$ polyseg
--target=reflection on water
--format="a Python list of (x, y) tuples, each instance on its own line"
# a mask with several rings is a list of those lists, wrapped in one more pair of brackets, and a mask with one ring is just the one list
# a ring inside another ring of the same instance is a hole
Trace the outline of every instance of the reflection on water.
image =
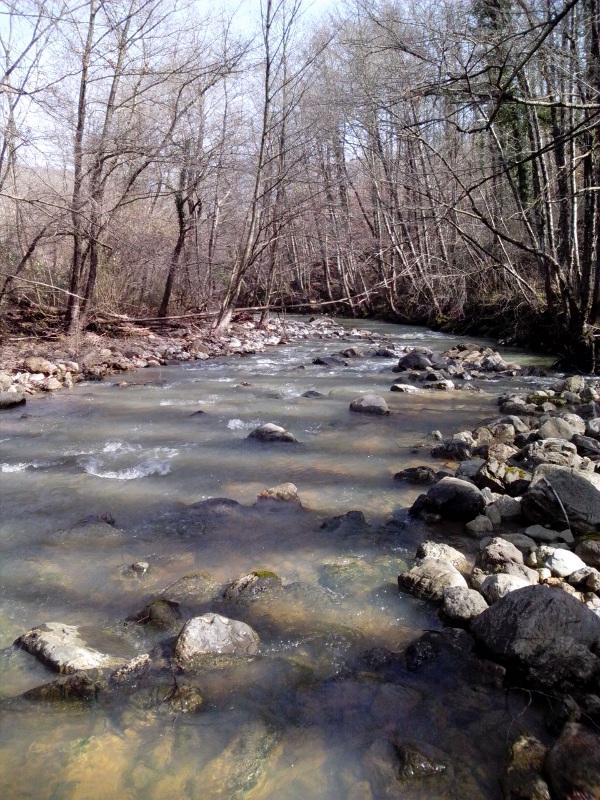
[[(397, 594), (396, 578), (427, 531), (401, 514), (419, 492), (391, 479), (400, 468), (430, 461), (428, 449), (412, 450), (432, 428), (449, 435), (495, 413), (494, 395), (462, 391), (414, 396), (389, 393), (394, 359), (373, 356), (331, 368), (311, 364), (316, 355), (332, 354), (356, 339), (345, 342), (314, 342), (282, 347), (265, 355), (144, 370), (118, 381), (83, 385), (61, 395), (30, 401), (26, 410), (4, 411), (0, 458), (2, 501), (0, 587), (0, 793), (7, 798), (67, 798), (73, 800), (160, 798), (341, 799), (494, 797), (507, 732), (522, 709), (509, 711), (496, 689), (466, 685), (456, 674), (410, 673), (398, 654), (425, 629), (439, 630), (434, 608)], [(50, 620), (80, 626), (94, 646), (125, 655), (161, 650), (174, 632), (126, 621), (154, 598), (165, 596), (180, 603), (184, 616), (214, 610), (254, 626), (262, 640), (257, 657), (208, 664), (194, 676), (155, 675), (149, 683), (100, 693), (97, 702), (41, 702), (18, 697), (56, 677), (32, 657), (10, 646), (23, 631)], [(447, 754), (452, 766), (442, 777), (405, 785), (399, 781), (390, 742), (408, 738), (427, 742)], [(253, 570), (270, 570), (282, 579), (281, 589), (244, 602), (223, 601), (222, 586)], [(441, 351), (456, 340), (421, 330), (375, 323), (373, 327), (402, 344), (425, 344)], [(382, 393), (394, 413), (389, 417), (368, 417), (347, 411), (351, 399), (366, 391)], [(272, 421), (295, 433), (299, 444), (268, 444), (245, 440), (250, 429)], [(298, 488), (302, 506), (255, 499), (261, 490), (291, 480)], [(176, 680), (203, 698), (200, 710), (188, 715), (170, 702)], [(351, 517), (340, 525), (322, 527), (324, 518), (361, 509), (367, 520)], [(100, 521), (77, 525), (82, 518), (111, 514), (116, 525)], [(232, 498), (237, 504), (202, 505), (210, 497)], [(393, 654), (376, 666), (364, 654)], [(137, 561), (150, 564), (146, 573), (130, 569)], [(360, 346), (367, 353), (371, 342), (361, 339)], [(322, 397), (303, 397), (311, 389)]]

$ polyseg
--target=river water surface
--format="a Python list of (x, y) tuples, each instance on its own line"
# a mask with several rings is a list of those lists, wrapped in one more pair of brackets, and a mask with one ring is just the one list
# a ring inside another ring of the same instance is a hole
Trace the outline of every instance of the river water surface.
[[(389, 393), (395, 359), (370, 356), (336, 367), (313, 366), (312, 359), (353, 345), (372, 352), (379, 343), (349, 333), (346, 338), (284, 345), (256, 355), (147, 369), (30, 401), (26, 408), (2, 412), (0, 439), (1, 560), (0, 569), (0, 795), (5, 798), (89, 800), (136, 798), (375, 800), (380, 798), (496, 798), (506, 744), (522, 712), (494, 688), (466, 686), (443, 673), (415, 674), (398, 665), (385, 680), (368, 665), (368, 651), (400, 653), (424, 631), (442, 627), (431, 605), (397, 594), (396, 579), (424, 537), (454, 541), (461, 532), (449, 525), (428, 529), (405, 515), (420, 490), (392, 480), (398, 469), (431, 461), (428, 447), (412, 452), (433, 428), (448, 436), (496, 413), (495, 396), (509, 384), (490, 380), (475, 382), (485, 393), (463, 390), (412, 395)], [(207, 574), (219, 585), (258, 569), (277, 573), (285, 590), (247, 604), (223, 606), (222, 614), (249, 622), (262, 636), (259, 657), (238, 663), (215, 664), (196, 678), (205, 702), (194, 714), (177, 713), (142, 692), (90, 704), (24, 701), (18, 695), (56, 677), (30, 655), (11, 647), (17, 635), (50, 620), (77, 625), (98, 649), (128, 657), (159, 647), (165, 637), (126, 620), (183, 575)], [(442, 783), (427, 780), (401, 785), (395, 778), (388, 743), (392, 738), (422, 741), (441, 749), (452, 765)], [(401, 345), (426, 345), (441, 353), (457, 340), (418, 328), (371, 323), (367, 327)], [(368, 391), (384, 395), (393, 413), (388, 418), (349, 413), (349, 401)], [(300, 444), (247, 442), (250, 429), (272, 421), (293, 432)], [(303, 505), (255, 501), (260, 491), (284, 482), (295, 483)], [(114, 533), (88, 536), (75, 526), (83, 517), (110, 513), (115, 520)], [(324, 527), (323, 520), (359, 509), (367, 519)], [(241, 505), (197, 506), (208, 498), (230, 498)], [(129, 566), (143, 560), (151, 566), (144, 575), (133, 574)], [(532, 361), (522, 353), (510, 352), (511, 360)], [(302, 397), (311, 388), (326, 397)], [(514, 389), (528, 381), (514, 378)]]

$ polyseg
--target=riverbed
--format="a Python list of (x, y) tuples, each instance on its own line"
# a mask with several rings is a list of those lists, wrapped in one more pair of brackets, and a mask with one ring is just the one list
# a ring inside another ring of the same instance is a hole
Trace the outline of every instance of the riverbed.
[[(533, 379), (490, 376), (452, 391), (410, 395), (389, 392), (397, 359), (373, 355), (382, 340), (363, 335), (367, 328), (391, 344), (448, 350), (458, 339), (411, 326), (347, 323), (348, 335), (336, 341), (312, 340), (271, 348), (266, 353), (144, 369), (33, 400), (24, 407), (2, 412), (0, 439), (1, 546), (0, 587), (0, 792), (6, 798), (235, 798), (271, 799), (484, 798), (496, 798), (508, 738), (525, 706), (492, 687), (468, 685), (448, 674), (413, 674), (400, 665), (402, 651), (424, 631), (442, 627), (433, 606), (398, 593), (396, 580), (423, 539), (461, 541), (462, 529), (449, 523), (428, 528), (405, 513), (421, 490), (392, 479), (401, 468), (431, 463), (429, 431), (449, 436), (494, 415), (499, 392), (524, 387)], [(258, 657), (236, 665), (213, 666), (197, 679), (205, 703), (193, 714), (169, 713), (153, 700), (131, 695), (93, 704), (23, 701), (19, 695), (56, 677), (30, 655), (11, 647), (17, 635), (50, 620), (79, 626), (97, 648), (129, 658), (161, 645), (163, 636), (142, 629), (126, 619), (183, 576), (202, 574), (222, 586), (254, 569), (276, 573), (287, 591), (238, 608), (237, 617), (251, 623), (262, 638)], [(385, 740), (391, 734), (439, 747), (452, 765), (443, 785), (425, 781), (398, 788), (386, 772)], [(392, 412), (388, 417), (350, 413), (349, 402), (368, 391), (384, 396)], [(264, 443), (246, 439), (252, 428), (271, 421), (292, 432), (299, 443)], [(288, 481), (296, 485), (301, 504), (256, 499), (261, 491)], [(366, 665), (371, 652), (398, 654), (398, 667), (384, 680)], [(313, 358), (358, 346), (365, 356), (328, 366), (312, 364)], [(108, 516), (115, 521), (107, 535), (82, 536), (81, 519)], [(534, 357), (509, 349), (510, 360), (530, 364)], [(203, 505), (210, 498), (228, 498), (237, 504)], [(334, 524), (326, 521), (352, 511), (362, 512)], [(130, 568), (140, 562), (150, 565), (143, 573)]]

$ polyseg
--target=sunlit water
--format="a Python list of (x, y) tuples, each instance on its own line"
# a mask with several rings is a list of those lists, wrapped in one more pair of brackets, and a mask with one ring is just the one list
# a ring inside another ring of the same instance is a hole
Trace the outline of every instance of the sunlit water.
[[(412, 452), (433, 428), (448, 436), (496, 413), (495, 396), (502, 389), (527, 384), (527, 379), (475, 382), (486, 394), (463, 390), (414, 396), (389, 392), (395, 359), (370, 356), (334, 368), (312, 365), (312, 359), (352, 345), (373, 350), (378, 344), (348, 336), (345, 340), (314, 341), (280, 347), (259, 355), (149, 369), (30, 401), (26, 408), (2, 412), (0, 443), (1, 541), (0, 599), (0, 796), (8, 798), (64, 798), (70, 800), (160, 798), (340, 799), (497, 797), (497, 778), (515, 715), (498, 692), (406, 673), (385, 682), (356, 667), (362, 653), (377, 647), (400, 652), (424, 630), (440, 628), (433, 606), (397, 594), (396, 578), (425, 536), (454, 540), (460, 532), (451, 526), (431, 529), (408, 521), (404, 512), (420, 491), (392, 480), (396, 470), (431, 461), (428, 447)], [(169, 713), (137, 696), (86, 705), (15, 700), (20, 693), (56, 677), (32, 657), (11, 647), (16, 636), (41, 622), (59, 621), (80, 626), (98, 648), (129, 657), (150, 650), (162, 637), (124, 620), (180, 577), (202, 571), (222, 585), (257, 568), (279, 574), (286, 591), (243, 606), (223, 606), (221, 613), (248, 621), (262, 635), (259, 657), (233, 666), (208, 668), (196, 681), (206, 701), (194, 715)], [(453, 760), (453, 774), (442, 785), (426, 781), (401, 787), (389, 781), (378, 753), (391, 734), (436, 744)], [(441, 352), (457, 340), (420, 329), (374, 323), (365, 326), (403, 345), (427, 345)], [(349, 401), (365, 391), (383, 394), (393, 412), (388, 418), (349, 413)], [(96, 537), (63, 533), (84, 517), (108, 513), (116, 520), (114, 532)], [(247, 433), (263, 422), (274, 422), (293, 432), (300, 444), (246, 441)], [(261, 490), (287, 481), (296, 484), (303, 506), (255, 502)], [(323, 519), (361, 509), (370, 527), (320, 528)], [(206, 513), (193, 504), (213, 497), (231, 498), (242, 505)], [(137, 577), (127, 567), (141, 560), (151, 564), (147, 574)], [(301, 396), (313, 388), (326, 396), (318, 399)]]

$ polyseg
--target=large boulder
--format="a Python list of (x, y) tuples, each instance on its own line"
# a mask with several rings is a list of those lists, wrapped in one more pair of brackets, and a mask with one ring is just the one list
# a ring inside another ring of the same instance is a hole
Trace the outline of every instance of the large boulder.
[(522, 498), (522, 512), (529, 521), (549, 525), (558, 531), (569, 527), (574, 534), (581, 535), (600, 533), (600, 475), (587, 472), (581, 472), (563, 467), (542, 466), (536, 469), (531, 485)]
[(180, 633), (175, 644), (174, 655), (177, 661), (184, 667), (192, 664), (197, 657), (212, 654), (218, 655), (225, 654), (240, 656), (254, 655), (258, 650), (260, 642), (258, 634), (249, 626), (243, 622), (230, 619), (215, 613), (208, 613), (201, 616), (192, 618), (185, 624)]
[(424, 507), (428, 510), (435, 512), (448, 519), (467, 521), (472, 520), (484, 511), (486, 503), (481, 491), (471, 483), (457, 478), (445, 477), (429, 489), (424, 502)]
[(433, 366), (431, 361), (424, 352), (418, 350), (414, 350), (401, 358), (394, 370), (394, 371), (398, 372), (410, 370), (424, 370), (429, 369)]
[(575, 468), (579, 468), (581, 464), (581, 458), (577, 453), (577, 448), (572, 442), (559, 438), (548, 438), (528, 444), (521, 450), (518, 457), (527, 464), (533, 467), (542, 464), (552, 464)]
[(400, 590), (404, 590), (416, 596), (438, 601), (442, 599), (445, 590), (451, 587), (457, 587), (468, 588), (465, 579), (455, 567), (448, 561), (441, 559), (428, 557), (419, 561), (408, 571), (398, 576), (398, 585)]
[(600, 660), (591, 651), (600, 641), (600, 618), (579, 601), (560, 589), (540, 585), (521, 588), (511, 592), (477, 617), (471, 625), (472, 632), (485, 647), (501, 659), (511, 663), (524, 672), (525, 676), (534, 682), (549, 687), (556, 685), (568, 686), (574, 684), (581, 686), (592, 679), (600, 669)]
[(80, 635), (77, 627), (57, 622), (50, 622), (30, 630), (19, 637), (13, 644), (18, 647), (34, 655), (43, 663), (61, 673), (74, 673), (80, 670), (103, 669), (115, 669), (126, 663), (127, 659), (109, 655), (102, 653), (87, 645)]

